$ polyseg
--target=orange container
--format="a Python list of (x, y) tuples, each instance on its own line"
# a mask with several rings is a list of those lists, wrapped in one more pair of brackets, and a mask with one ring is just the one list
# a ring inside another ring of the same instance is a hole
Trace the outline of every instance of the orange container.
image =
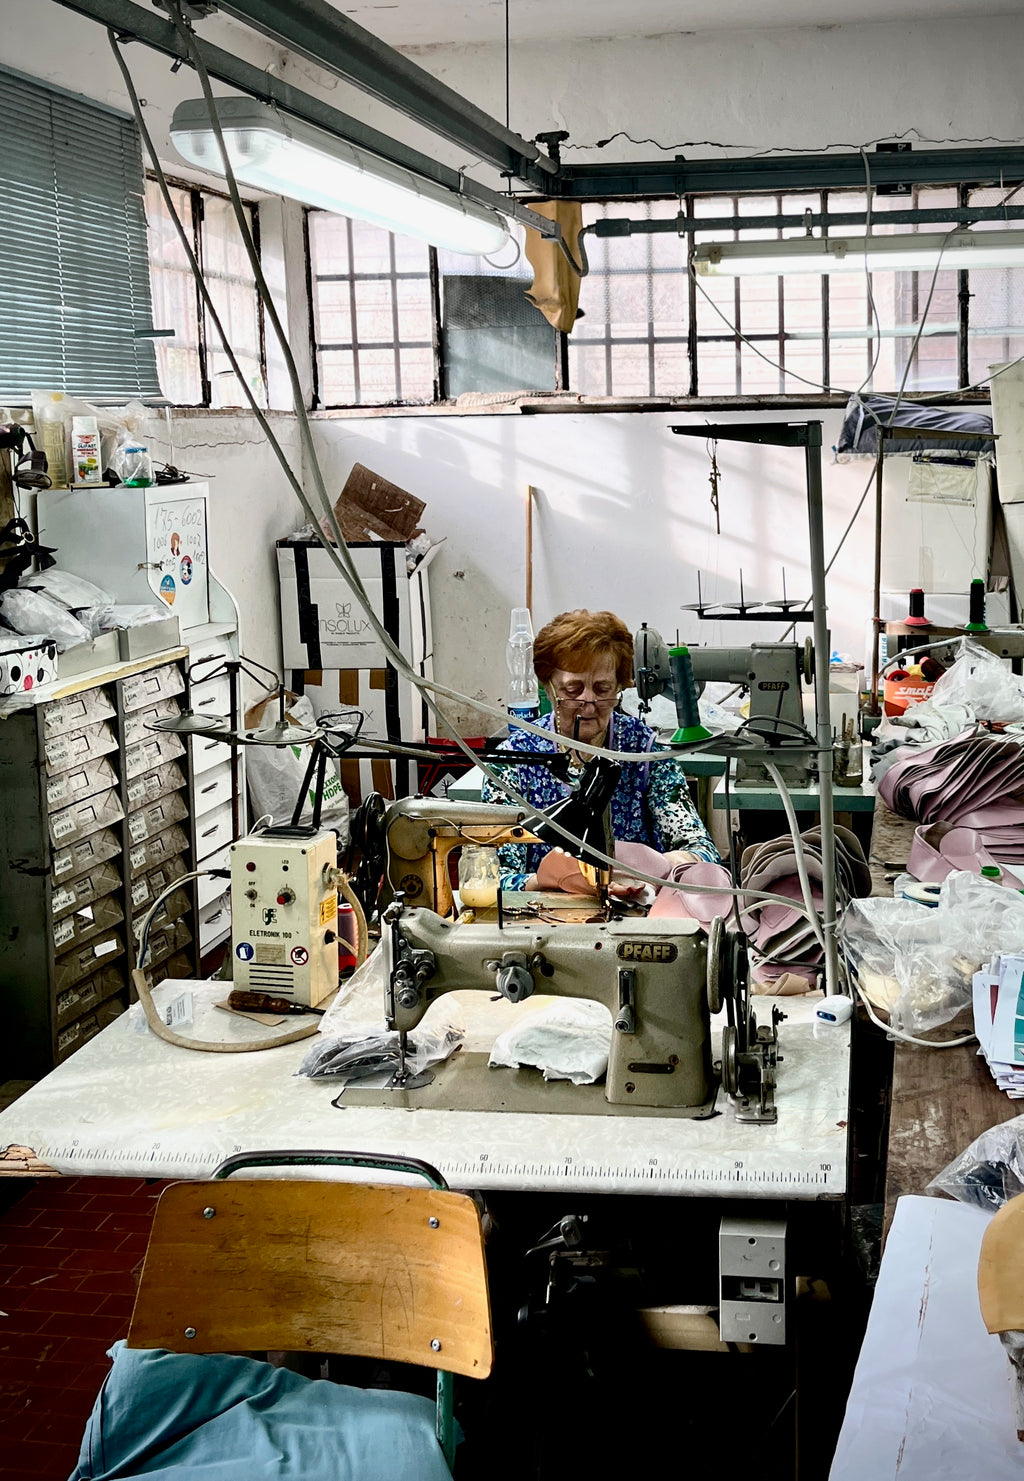
[(884, 680), (884, 713), (889, 716), (901, 715), (909, 708), (929, 698), (935, 686), (933, 682), (926, 681), (918, 668), (916, 672), (896, 669), (890, 672)]

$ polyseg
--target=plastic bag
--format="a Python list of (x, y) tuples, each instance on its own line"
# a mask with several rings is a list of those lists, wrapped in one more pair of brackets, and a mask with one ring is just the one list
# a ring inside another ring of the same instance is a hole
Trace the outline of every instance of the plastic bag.
[[(247, 747), (246, 772), (249, 790), (255, 816), (259, 818), (267, 816), (278, 822), (291, 819), (310, 758), (309, 745), (283, 746), (254, 746)], [(321, 817), (322, 827), (336, 830), (341, 845), (347, 844), (349, 836), (349, 800), (342, 785), (336, 761), (330, 759), (326, 770)], [(289, 696), (285, 715), (297, 725), (313, 727), (316, 723), (312, 706), (306, 696)], [(252, 728), (271, 721), (269, 700), (246, 714), (247, 727)], [(311, 782), (301, 816), (301, 822), (311, 822), (314, 786)]]
[(978, 720), (1000, 723), (1016, 723), (1024, 721), (1024, 679), (1014, 675), (1006, 663), (966, 636), (962, 641), (960, 655), (954, 663), (936, 682), (930, 698), (933, 707), (960, 704), (966, 706)]
[(839, 941), (862, 990), (876, 1004), (886, 1009), (895, 1028), (915, 1034), (946, 1024), (972, 1003), (973, 976), (996, 952), (1019, 950), (1024, 940), (1024, 895), (967, 871), (957, 871), (942, 881), (937, 907), (928, 907), (911, 900), (876, 897), (851, 900), (839, 928)]
[(925, 1191), (932, 1194), (943, 1193), (987, 1212), (998, 1210), (1008, 1201), (1024, 1191), (1024, 1116), (1019, 1116), (986, 1130), (927, 1184)]
[(108, 604), (114, 601), (114, 597), (88, 580), (56, 567), (52, 567), (47, 570), (23, 575), (19, 583), (20, 588), (44, 593), (55, 601), (72, 610), (95, 607), (100, 604)]
[(168, 616), (167, 608), (144, 605), (116, 605), (107, 604), (80, 609), (77, 616), (88, 628), (93, 638), (109, 631), (143, 625), (152, 622), (165, 620)]
[(498, 1036), (491, 1049), (489, 1063), (491, 1067), (533, 1066), (543, 1071), (544, 1080), (569, 1080), (574, 1084), (594, 1083), (606, 1073), (610, 1049), (612, 1028), (611, 1014), (604, 1005), (590, 1000), (581, 999), (557, 1002), (544, 1009), (530, 1014)]
[[(341, 1078), (346, 1083), (357, 1081), (374, 1082), (366, 1088), (384, 1088), (399, 1066), (399, 1035), (397, 1031), (376, 1031), (368, 1027), (367, 1032), (355, 1027), (347, 1033), (339, 1035), (318, 1035), (295, 1074), (313, 1078)], [(423, 1022), (407, 1036), (406, 1067), (415, 1075), (447, 1059), (462, 1046), (465, 1036), (465, 1026), (455, 1010), (450, 1016), (432, 1015), (433, 1022)]]
[(0, 593), (0, 616), (7, 625), (23, 635), (44, 634), (55, 642), (59, 653), (91, 639), (89, 631), (66, 607), (43, 592), (36, 592), (19, 587)]

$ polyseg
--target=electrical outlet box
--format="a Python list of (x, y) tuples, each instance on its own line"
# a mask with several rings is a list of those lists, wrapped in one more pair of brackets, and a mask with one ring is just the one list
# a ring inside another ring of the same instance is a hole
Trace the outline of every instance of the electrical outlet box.
[(720, 1333), (723, 1341), (764, 1345), (783, 1345), (786, 1340), (785, 1306), (786, 1300), (785, 1221), (759, 1218), (723, 1218), (720, 1227)]
[(337, 865), (337, 837), (329, 830), (302, 838), (280, 837), (270, 833), (250, 835), (231, 845), (231, 902), (234, 988), (273, 994), (313, 1008), (338, 987), (338, 933), (337, 890), (328, 873)]

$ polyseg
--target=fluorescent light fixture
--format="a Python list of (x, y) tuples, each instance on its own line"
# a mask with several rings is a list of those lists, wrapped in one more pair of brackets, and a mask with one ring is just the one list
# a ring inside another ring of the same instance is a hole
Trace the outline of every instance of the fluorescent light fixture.
[(824, 274), (841, 272), (933, 270), (938, 262), (944, 268), (1001, 268), (1024, 265), (1024, 229), (942, 233), (906, 233), (895, 235), (852, 236), (701, 244), (694, 249), (693, 258), (696, 273), (707, 276), (782, 275), (806, 272)]
[[(420, 238), (448, 251), (491, 256), (510, 239), (508, 225), (502, 215), (301, 121), (284, 116), (275, 107), (244, 98), (218, 98), (217, 113), (231, 165), (239, 182), (261, 191), (288, 197), (326, 210), (370, 221), (391, 231)], [(224, 176), (221, 154), (204, 99), (179, 103), (172, 118), (170, 133), (174, 146), (188, 164)]]

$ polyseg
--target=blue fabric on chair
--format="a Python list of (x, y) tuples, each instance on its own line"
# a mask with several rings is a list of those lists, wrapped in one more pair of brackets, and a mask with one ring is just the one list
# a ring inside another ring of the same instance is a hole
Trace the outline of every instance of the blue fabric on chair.
[(452, 1481), (435, 1433), (435, 1405), (424, 1397), (387, 1390), (366, 1390), (315, 1380), (244, 1357), (130, 1349), (120, 1340), (109, 1352), (114, 1364), (96, 1401), (84, 1434), (78, 1464), (70, 1481), (122, 1481), (135, 1477), (152, 1477), (167, 1481), (261, 1481), (265, 1478), (292, 1477), (312, 1481)]

